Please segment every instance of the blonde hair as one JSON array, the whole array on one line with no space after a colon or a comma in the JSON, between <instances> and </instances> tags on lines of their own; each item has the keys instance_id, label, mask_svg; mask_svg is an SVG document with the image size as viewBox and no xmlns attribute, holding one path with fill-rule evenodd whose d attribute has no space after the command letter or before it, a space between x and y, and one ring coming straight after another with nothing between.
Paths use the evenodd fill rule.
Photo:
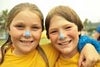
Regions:
<instances>
[{"instance_id":1,"label":"blonde hair","mask_svg":"<svg viewBox=\"0 0 100 67\"><path fill-rule=\"evenodd\" d=\"M26 10L30 10L32 12L37 14L40 18L41 19L42 31L44 30L44 22L43 24L44 20L43 15L41 11L39 9L35 4L27 3L21 3L12 8L8 15L7 21L5 22L7 22L5 27L6 27L7 30L10 30L10 25L15 16L20 12ZM8 33L8 38L6 42L2 45L1 50L2 57L1 62L2 63L4 59L5 51L5 46L11 46L11 42L12 44L11 39L11 38L9 34ZM42 48L38 45L37 48L40 54L43 58L47 64L47 67L49 67L49 64L46 56Z\"/></svg>"}]
</instances>

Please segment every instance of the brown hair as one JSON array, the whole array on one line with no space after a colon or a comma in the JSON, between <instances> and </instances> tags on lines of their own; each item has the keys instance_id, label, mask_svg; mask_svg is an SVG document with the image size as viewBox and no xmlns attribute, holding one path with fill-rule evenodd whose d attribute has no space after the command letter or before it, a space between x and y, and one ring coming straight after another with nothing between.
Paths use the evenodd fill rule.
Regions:
<instances>
[{"instance_id":1,"label":"brown hair","mask_svg":"<svg viewBox=\"0 0 100 67\"><path fill-rule=\"evenodd\" d=\"M48 31L49 33L49 30L50 22L53 17L53 16L58 15L62 17L71 22L76 24L78 28L78 31L81 31L83 27L82 23L79 17L74 10L67 6L58 6L52 9L51 10L48 14L45 21L46 32L47 30L46 34L49 39Z\"/></svg>"},{"instance_id":2,"label":"brown hair","mask_svg":"<svg viewBox=\"0 0 100 67\"><path fill-rule=\"evenodd\" d=\"M44 22L43 24L44 20L43 15L41 11L39 9L35 4L27 3L21 3L12 8L8 15L7 22L5 28L6 26L6 29L10 30L10 25L15 16L20 12L26 10L30 10L32 12L36 13L40 18L41 19L42 31L44 30ZM9 34L8 33L8 38L6 42L2 45L1 50L2 58L1 63L2 63L4 58L5 52L5 46L11 46L11 42L12 44L11 39L11 38ZM47 57L46 56L44 52L40 46L37 46L37 48L40 53L46 62L46 63L48 63ZM49 64L46 65L48 66L46 67L49 67Z\"/></svg>"}]
</instances>

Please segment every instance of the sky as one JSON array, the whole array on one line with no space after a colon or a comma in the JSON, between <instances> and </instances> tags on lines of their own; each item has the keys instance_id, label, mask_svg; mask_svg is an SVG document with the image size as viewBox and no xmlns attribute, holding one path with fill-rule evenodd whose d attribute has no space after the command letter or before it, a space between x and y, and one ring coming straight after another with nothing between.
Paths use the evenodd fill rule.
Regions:
<instances>
[{"instance_id":1,"label":"sky","mask_svg":"<svg viewBox=\"0 0 100 67\"><path fill-rule=\"evenodd\" d=\"M7 9L9 10L15 6L15 5L19 3L26 2L32 3L37 5L43 13L45 18L45 16L46 16L49 10L56 6L61 5L65 5L70 7L76 11L76 12L79 16L82 21L84 21L87 17L90 21L95 22L99 22L100 20L100 0L0 0L0 11Z\"/></svg>"}]
</instances>

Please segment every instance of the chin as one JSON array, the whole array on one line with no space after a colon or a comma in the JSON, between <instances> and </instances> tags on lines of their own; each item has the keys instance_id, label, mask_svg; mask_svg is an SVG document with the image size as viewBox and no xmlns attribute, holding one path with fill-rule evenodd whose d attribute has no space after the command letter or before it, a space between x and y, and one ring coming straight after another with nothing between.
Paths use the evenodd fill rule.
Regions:
<instances>
[{"instance_id":1,"label":"chin","mask_svg":"<svg viewBox=\"0 0 100 67\"><path fill-rule=\"evenodd\" d=\"M72 50L66 49L65 50L61 50L61 53L66 54L68 54L72 52Z\"/></svg>"}]
</instances>

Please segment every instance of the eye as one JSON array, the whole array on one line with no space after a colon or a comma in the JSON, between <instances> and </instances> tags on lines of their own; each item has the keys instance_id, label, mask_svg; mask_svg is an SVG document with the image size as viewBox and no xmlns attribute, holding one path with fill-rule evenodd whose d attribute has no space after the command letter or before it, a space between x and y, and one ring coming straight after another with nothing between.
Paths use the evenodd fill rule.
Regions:
<instances>
[{"instance_id":1,"label":"eye","mask_svg":"<svg viewBox=\"0 0 100 67\"><path fill-rule=\"evenodd\" d=\"M22 25L15 25L16 28L20 30L24 29L24 26Z\"/></svg>"},{"instance_id":2,"label":"eye","mask_svg":"<svg viewBox=\"0 0 100 67\"><path fill-rule=\"evenodd\" d=\"M39 26L34 26L33 25L32 30L36 31L42 28Z\"/></svg>"},{"instance_id":3,"label":"eye","mask_svg":"<svg viewBox=\"0 0 100 67\"><path fill-rule=\"evenodd\" d=\"M73 26L69 26L65 27L66 30L70 30L72 27Z\"/></svg>"},{"instance_id":4,"label":"eye","mask_svg":"<svg viewBox=\"0 0 100 67\"><path fill-rule=\"evenodd\" d=\"M50 31L50 34L55 34L59 31L56 30L52 30L54 31Z\"/></svg>"}]
</instances>

